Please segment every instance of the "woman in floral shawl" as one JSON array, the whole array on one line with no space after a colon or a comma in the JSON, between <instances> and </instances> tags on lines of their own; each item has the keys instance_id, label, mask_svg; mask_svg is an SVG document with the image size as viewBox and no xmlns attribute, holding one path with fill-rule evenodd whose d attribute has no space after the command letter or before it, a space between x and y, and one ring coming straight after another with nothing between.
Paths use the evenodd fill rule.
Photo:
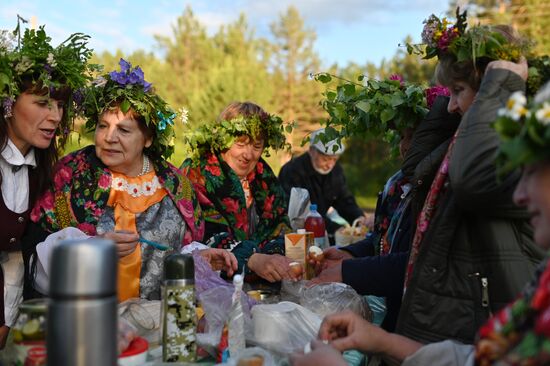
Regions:
<instances>
[{"instance_id":1,"label":"woman in floral shawl","mask_svg":"<svg viewBox=\"0 0 550 366\"><path fill-rule=\"evenodd\" d=\"M261 157L266 147L278 149L285 146L282 122L278 117L268 115L259 105L248 102L233 102L225 109L214 124L204 126L186 136L187 142L198 156L183 162L182 169L185 175L194 183L206 223L205 242L214 247L230 249L237 257L239 271L252 272L271 282L294 277L289 270L289 259L284 256L284 246L281 234L289 230L285 194L275 175L268 165Z\"/></svg>"},{"instance_id":2,"label":"woman in floral shawl","mask_svg":"<svg viewBox=\"0 0 550 366\"><path fill-rule=\"evenodd\" d=\"M121 71L114 71L106 75L88 91L84 105L88 128L95 129L95 146L89 146L72 153L61 159L56 168L53 187L38 202L31 213L31 218L42 230L42 236L70 227L76 227L89 236L102 235L116 242L119 258L118 281L118 296L120 301L135 297L150 299L159 299L164 257L195 240L202 240L204 224L199 206L190 183L178 169L165 160L172 153L173 121L175 115L166 102L153 92L150 84L144 80L142 70L121 59L120 63ZM231 273L236 267L236 259L225 250L208 249L202 254ZM150 240L166 246L151 245Z\"/></svg>"}]
</instances>

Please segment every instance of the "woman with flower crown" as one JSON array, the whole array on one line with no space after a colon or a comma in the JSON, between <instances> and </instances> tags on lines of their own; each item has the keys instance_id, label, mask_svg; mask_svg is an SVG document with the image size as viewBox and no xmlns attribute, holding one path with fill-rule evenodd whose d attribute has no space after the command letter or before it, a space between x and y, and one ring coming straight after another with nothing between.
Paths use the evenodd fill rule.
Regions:
<instances>
[{"instance_id":1,"label":"woman with flower crown","mask_svg":"<svg viewBox=\"0 0 550 366\"><path fill-rule=\"evenodd\" d=\"M230 249L237 257L239 272L244 269L246 274L254 273L262 278L271 282L298 277L289 268L290 259L284 256L284 243L280 235L290 231L284 190L269 166L261 157L266 148L280 149L286 145L282 120L265 112L262 108L251 102L233 102L225 108L216 122L202 126L199 130L191 132L186 136L187 142L195 152L195 156L184 161L182 167L183 173L194 183L201 206L205 216L206 225L205 242L211 246Z\"/></svg>"},{"instance_id":2,"label":"woman with flower crown","mask_svg":"<svg viewBox=\"0 0 550 366\"><path fill-rule=\"evenodd\" d=\"M408 366L421 365L526 365L533 366L550 364L550 353L547 348L550 343L550 264L548 256L537 270L534 277L516 299L499 312L480 328L475 345L466 345L450 340L426 345L396 334L388 333L350 312L331 315L324 319L319 332L319 339L330 340L330 347L316 340L313 345L314 351L308 355L293 355L294 366L321 365L346 365L339 352L348 349L360 349L365 352L381 354ZM525 96L519 92L511 96L506 108L501 109L495 127L503 141L498 160L501 172L506 173L519 166L523 166L523 172L513 194L514 202L519 206L525 207L531 216L535 241L547 254L550 247L550 84L546 84L536 96L531 108L527 109Z\"/></svg>"},{"instance_id":3,"label":"woman with flower crown","mask_svg":"<svg viewBox=\"0 0 550 366\"><path fill-rule=\"evenodd\" d=\"M148 299L159 299L164 257L195 240L201 240L204 232L203 218L191 184L178 169L165 160L173 153L173 120L176 116L163 99L154 92L150 83L146 82L142 70L121 59L119 63L121 71L113 71L100 78L88 91L84 101L84 111L87 118L86 127L95 130L95 146L89 146L72 153L61 159L56 168L53 187L40 198L31 213L31 220L42 229L42 238L35 239L35 244L47 235L69 227L77 228L88 236L101 235L114 241L119 255L118 286L119 301L137 297ZM208 249L201 252L216 269L223 269L231 273L236 267L236 261L233 255L224 250ZM35 254L31 260L31 279L33 279L37 263ZM165 244L169 250L163 250L153 243Z\"/></svg>"},{"instance_id":4,"label":"woman with flower crown","mask_svg":"<svg viewBox=\"0 0 550 366\"><path fill-rule=\"evenodd\" d=\"M23 258L21 252L21 239L29 221L29 213L36 200L51 184L53 165L57 161L58 153L63 147L75 114L74 93L86 85L88 66L87 62L92 53L86 46L87 36L75 33L58 47L53 47L43 28L36 30L26 30L22 36L19 24L14 32L0 31L0 135L0 219L0 349L4 347L7 335L17 316L17 309L23 297Z\"/></svg>"}]
</instances>

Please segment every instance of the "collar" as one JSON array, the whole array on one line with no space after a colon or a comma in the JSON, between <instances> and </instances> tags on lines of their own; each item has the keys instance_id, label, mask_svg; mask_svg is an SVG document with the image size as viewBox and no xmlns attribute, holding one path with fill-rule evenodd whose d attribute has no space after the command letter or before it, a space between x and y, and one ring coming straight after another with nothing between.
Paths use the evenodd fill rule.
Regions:
<instances>
[{"instance_id":1,"label":"collar","mask_svg":"<svg viewBox=\"0 0 550 366\"><path fill-rule=\"evenodd\" d=\"M24 165L28 165L33 167L37 167L34 148L31 148L29 152L24 156L22 154L12 141L8 137L7 143L5 147L0 154L5 161L10 164L16 166Z\"/></svg>"}]
</instances>

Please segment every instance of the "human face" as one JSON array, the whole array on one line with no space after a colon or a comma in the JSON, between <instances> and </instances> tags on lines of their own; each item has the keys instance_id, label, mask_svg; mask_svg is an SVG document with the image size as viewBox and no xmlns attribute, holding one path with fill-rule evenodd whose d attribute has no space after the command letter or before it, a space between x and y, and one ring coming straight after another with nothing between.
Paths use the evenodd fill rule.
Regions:
<instances>
[{"instance_id":1,"label":"human face","mask_svg":"<svg viewBox=\"0 0 550 366\"><path fill-rule=\"evenodd\" d=\"M472 104L477 93L469 84L463 81L458 81L449 87L450 91L450 98L448 106L448 113L458 113L463 116Z\"/></svg>"},{"instance_id":2,"label":"human face","mask_svg":"<svg viewBox=\"0 0 550 366\"><path fill-rule=\"evenodd\" d=\"M237 175L240 178L245 178L254 168L258 162L264 149L264 140L260 138L252 140L249 136L241 136L236 140L228 150L222 153L222 157L225 161Z\"/></svg>"},{"instance_id":3,"label":"human face","mask_svg":"<svg viewBox=\"0 0 550 366\"><path fill-rule=\"evenodd\" d=\"M47 95L43 96L25 92L19 95L12 108L12 117L7 118L7 132L10 139L24 156L32 146L41 149L48 148L55 136L56 131L62 118L64 102L50 98Z\"/></svg>"},{"instance_id":4,"label":"human face","mask_svg":"<svg viewBox=\"0 0 550 366\"><path fill-rule=\"evenodd\" d=\"M514 202L520 206L526 207L531 216L531 223L534 229L534 239L537 244L545 249L550 249L550 162L546 161L526 166L523 171L522 176L514 192Z\"/></svg>"},{"instance_id":5,"label":"human face","mask_svg":"<svg viewBox=\"0 0 550 366\"><path fill-rule=\"evenodd\" d=\"M334 167L340 156L341 155L329 155L319 152L316 148L312 147L309 150L309 152L313 168L320 174L325 175L330 173Z\"/></svg>"},{"instance_id":6,"label":"human face","mask_svg":"<svg viewBox=\"0 0 550 366\"><path fill-rule=\"evenodd\" d=\"M112 171L124 174L130 177L138 176L141 172L143 167L143 150L151 145L153 139L146 136L140 127L138 122L128 113L126 115L119 110L104 112L100 117L95 133L95 142L96 154L101 161Z\"/></svg>"}]
</instances>

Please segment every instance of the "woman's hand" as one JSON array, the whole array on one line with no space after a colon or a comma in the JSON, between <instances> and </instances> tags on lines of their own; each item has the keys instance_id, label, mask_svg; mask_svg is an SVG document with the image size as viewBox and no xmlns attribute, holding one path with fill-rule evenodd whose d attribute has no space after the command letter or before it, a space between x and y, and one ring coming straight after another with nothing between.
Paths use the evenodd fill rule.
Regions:
<instances>
[{"instance_id":1,"label":"woman's hand","mask_svg":"<svg viewBox=\"0 0 550 366\"><path fill-rule=\"evenodd\" d=\"M116 231L114 232L108 232L102 235L103 238L109 239L114 241L117 249L117 253L120 259L134 252L138 243L139 239L139 235L137 233L126 231Z\"/></svg>"},{"instance_id":2,"label":"woman's hand","mask_svg":"<svg viewBox=\"0 0 550 366\"><path fill-rule=\"evenodd\" d=\"M421 348L423 344L402 336L387 332L381 328L370 323L352 311L348 310L343 312L330 315L324 318L320 328L318 337L322 340L327 341L336 349L340 351L351 349L356 349L366 353L382 354L385 356L400 362Z\"/></svg>"},{"instance_id":3,"label":"woman's hand","mask_svg":"<svg viewBox=\"0 0 550 366\"><path fill-rule=\"evenodd\" d=\"M315 265L315 272L318 273L332 267L337 266L341 266L342 260L354 258L351 254L346 251L341 250L334 247L329 247L323 251L323 259L321 262L311 261L308 262Z\"/></svg>"},{"instance_id":4,"label":"woman's hand","mask_svg":"<svg viewBox=\"0 0 550 366\"><path fill-rule=\"evenodd\" d=\"M528 67L527 60L522 56L518 63L516 63L509 61L499 60L490 62L487 66L486 72L492 69L504 69L509 70L517 74L526 82L528 75Z\"/></svg>"},{"instance_id":5,"label":"woman's hand","mask_svg":"<svg viewBox=\"0 0 550 366\"><path fill-rule=\"evenodd\" d=\"M342 277L342 266L340 261L340 263L331 267L327 268L323 270L315 277L310 281L310 285L333 282L343 282Z\"/></svg>"},{"instance_id":6,"label":"woman's hand","mask_svg":"<svg viewBox=\"0 0 550 366\"><path fill-rule=\"evenodd\" d=\"M348 310L343 312L329 315L324 318L320 328L318 337L322 340L329 341L332 346L339 351L344 351L350 349L358 349L364 352L380 353L384 348L384 342L386 342L388 333L378 327L373 325L352 311Z\"/></svg>"},{"instance_id":7,"label":"woman's hand","mask_svg":"<svg viewBox=\"0 0 550 366\"><path fill-rule=\"evenodd\" d=\"M347 365L347 363L342 356L341 353L332 347L320 341L312 341L311 346L312 352L305 354L301 354L295 353L290 356L291 365L296 366L334 366Z\"/></svg>"},{"instance_id":8,"label":"woman's hand","mask_svg":"<svg viewBox=\"0 0 550 366\"><path fill-rule=\"evenodd\" d=\"M270 254L272 255L256 253L248 259L248 267L259 276L270 282L276 282L285 279L290 279L297 280L301 278L301 275L292 274L289 264L294 261L284 256L277 254Z\"/></svg>"},{"instance_id":9,"label":"woman's hand","mask_svg":"<svg viewBox=\"0 0 550 366\"><path fill-rule=\"evenodd\" d=\"M222 270L226 272L228 276L232 276L237 269L238 266L236 257L232 253L225 249L210 248L199 251L200 255L208 261L213 270L217 271Z\"/></svg>"}]
</instances>

